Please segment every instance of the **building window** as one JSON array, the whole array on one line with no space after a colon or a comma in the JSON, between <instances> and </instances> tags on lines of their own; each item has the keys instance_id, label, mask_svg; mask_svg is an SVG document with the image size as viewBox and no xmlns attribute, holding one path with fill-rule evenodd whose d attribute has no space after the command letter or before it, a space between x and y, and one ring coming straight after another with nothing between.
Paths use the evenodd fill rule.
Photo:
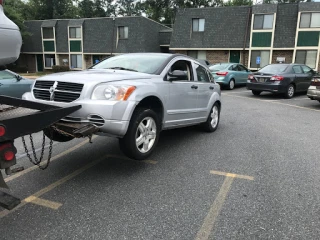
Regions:
<instances>
[{"instance_id":1,"label":"building window","mask_svg":"<svg viewBox=\"0 0 320 240\"><path fill-rule=\"evenodd\" d=\"M54 32L52 27L48 28L44 27L43 29L42 27L43 35L43 39L54 39Z\"/></svg>"},{"instance_id":2,"label":"building window","mask_svg":"<svg viewBox=\"0 0 320 240\"><path fill-rule=\"evenodd\" d=\"M251 51L251 56L250 67L253 68L261 68L269 64L270 60L270 51ZM257 57L260 57L260 65L258 64L257 63Z\"/></svg>"},{"instance_id":3,"label":"building window","mask_svg":"<svg viewBox=\"0 0 320 240\"><path fill-rule=\"evenodd\" d=\"M77 55L73 54L72 56L71 54L71 69L75 68L80 69L82 69L82 55Z\"/></svg>"},{"instance_id":4,"label":"building window","mask_svg":"<svg viewBox=\"0 0 320 240\"><path fill-rule=\"evenodd\" d=\"M82 52L82 47L81 43L82 44L81 40L73 40L75 41L70 41L70 52Z\"/></svg>"},{"instance_id":5,"label":"building window","mask_svg":"<svg viewBox=\"0 0 320 240\"><path fill-rule=\"evenodd\" d=\"M273 27L273 23L274 15L272 14L264 15L260 14L258 15L254 15L254 22L253 29L272 29Z\"/></svg>"},{"instance_id":6,"label":"building window","mask_svg":"<svg viewBox=\"0 0 320 240\"><path fill-rule=\"evenodd\" d=\"M81 28L79 27L70 27L69 30L69 38L81 38Z\"/></svg>"},{"instance_id":7,"label":"building window","mask_svg":"<svg viewBox=\"0 0 320 240\"><path fill-rule=\"evenodd\" d=\"M52 66L56 65L55 55L52 54L48 55L46 53L45 58L45 67L48 68L52 68Z\"/></svg>"},{"instance_id":8,"label":"building window","mask_svg":"<svg viewBox=\"0 0 320 240\"><path fill-rule=\"evenodd\" d=\"M320 32L316 31L299 31L298 36L297 46L313 46L317 47L319 44L319 38Z\"/></svg>"},{"instance_id":9,"label":"building window","mask_svg":"<svg viewBox=\"0 0 320 240\"><path fill-rule=\"evenodd\" d=\"M192 19L192 26L193 32L203 32L205 27L205 19Z\"/></svg>"},{"instance_id":10,"label":"building window","mask_svg":"<svg viewBox=\"0 0 320 240\"><path fill-rule=\"evenodd\" d=\"M317 52L318 54L317 50L298 50L296 51L296 55L295 62L297 63L304 64L312 68L316 68Z\"/></svg>"},{"instance_id":11,"label":"building window","mask_svg":"<svg viewBox=\"0 0 320 240\"><path fill-rule=\"evenodd\" d=\"M193 58L198 59L206 60L206 51L189 51L188 50L187 55Z\"/></svg>"},{"instance_id":12,"label":"building window","mask_svg":"<svg viewBox=\"0 0 320 240\"><path fill-rule=\"evenodd\" d=\"M252 47L271 47L272 37L272 33L270 32L253 32L252 35Z\"/></svg>"},{"instance_id":13,"label":"building window","mask_svg":"<svg viewBox=\"0 0 320 240\"><path fill-rule=\"evenodd\" d=\"M128 27L126 27L120 26L119 28L118 26L118 31L119 39L128 39Z\"/></svg>"},{"instance_id":14,"label":"building window","mask_svg":"<svg viewBox=\"0 0 320 240\"><path fill-rule=\"evenodd\" d=\"M45 52L55 52L55 46L54 41L43 41L44 51Z\"/></svg>"},{"instance_id":15,"label":"building window","mask_svg":"<svg viewBox=\"0 0 320 240\"><path fill-rule=\"evenodd\" d=\"M300 28L320 28L320 13L301 13L300 22Z\"/></svg>"}]
</instances>

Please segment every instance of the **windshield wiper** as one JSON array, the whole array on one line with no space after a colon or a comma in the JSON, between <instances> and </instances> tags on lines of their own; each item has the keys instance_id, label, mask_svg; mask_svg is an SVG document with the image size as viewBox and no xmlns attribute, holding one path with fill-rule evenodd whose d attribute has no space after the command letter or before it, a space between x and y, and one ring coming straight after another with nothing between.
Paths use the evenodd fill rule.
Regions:
<instances>
[{"instance_id":1,"label":"windshield wiper","mask_svg":"<svg viewBox=\"0 0 320 240\"><path fill-rule=\"evenodd\" d=\"M139 72L136 70L122 67L112 67L110 68L106 68L109 69L122 70L128 71Z\"/></svg>"}]
</instances>

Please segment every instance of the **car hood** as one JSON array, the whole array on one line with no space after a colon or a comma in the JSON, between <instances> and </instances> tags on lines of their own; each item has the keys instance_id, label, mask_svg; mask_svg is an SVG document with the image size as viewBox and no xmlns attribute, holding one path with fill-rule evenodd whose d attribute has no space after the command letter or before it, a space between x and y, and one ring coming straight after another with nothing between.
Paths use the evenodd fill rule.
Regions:
<instances>
[{"instance_id":1,"label":"car hood","mask_svg":"<svg viewBox=\"0 0 320 240\"><path fill-rule=\"evenodd\" d=\"M88 70L80 71L74 71L59 73L52 74L41 77L36 80L59 81L61 81L86 84L84 83L99 83L117 81L130 80L134 80L149 79L155 77L156 75L147 74L143 73L127 71L120 70L116 70L98 69L100 70L93 69Z\"/></svg>"}]
</instances>

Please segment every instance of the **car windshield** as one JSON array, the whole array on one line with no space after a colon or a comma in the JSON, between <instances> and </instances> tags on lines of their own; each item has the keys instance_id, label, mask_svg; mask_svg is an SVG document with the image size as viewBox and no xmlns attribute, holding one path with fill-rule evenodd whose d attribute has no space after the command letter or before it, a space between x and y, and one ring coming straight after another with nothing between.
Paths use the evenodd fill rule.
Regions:
<instances>
[{"instance_id":1,"label":"car windshield","mask_svg":"<svg viewBox=\"0 0 320 240\"><path fill-rule=\"evenodd\" d=\"M266 66L259 70L259 72L272 74L276 74L285 72L288 66L289 65L269 65L267 66Z\"/></svg>"},{"instance_id":2,"label":"car windshield","mask_svg":"<svg viewBox=\"0 0 320 240\"><path fill-rule=\"evenodd\" d=\"M156 55L147 54L143 55L129 54L125 54L127 55L122 55L109 58L99 63L91 68L92 69L113 69L130 71L151 74L155 74L158 69L163 65L168 58L168 56L166 55L154 54Z\"/></svg>"},{"instance_id":3,"label":"car windshield","mask_svg":"<svg viewBox=\"0 0 320 240\"><path fill-rule=\"evenodd\" d=\"M225 69L230 65L228 64L217 64L209 67L210 71L219 71Z\"/></svg>"},{"instance_id":4,"label":"car windshield","mask_svg":"<svg viewBox=\"0 0 320 240\"><path fill-rule=\"evenodd\" d=\"M0 80L12 79L15 77L13 75L6 71L0 71Z\"/></svg>"}]
</instances>

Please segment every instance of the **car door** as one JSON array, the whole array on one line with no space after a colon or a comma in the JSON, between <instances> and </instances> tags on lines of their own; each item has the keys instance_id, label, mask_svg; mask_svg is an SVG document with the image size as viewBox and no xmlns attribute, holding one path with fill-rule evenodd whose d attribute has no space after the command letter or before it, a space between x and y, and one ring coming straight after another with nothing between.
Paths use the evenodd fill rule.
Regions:
<instances>
[{"instance_id":1,"label":"car door","mask_svg":"<svg viewBox=\"0 0 320 240\"><path fill-rule=\"evenodd\" d=\"M197 106L198 89L199 85L198 83L194 81L194 75L191 61L181 59L171 62L167 68L166 82L169 88L169 95L167 103L167 116L165 120L165 127L171 127L191 124L197 122L199 117ZM185 78L181 79L175 79L170 77L170 73L172 73L176 70L180 71L184 71L188 74Z\"/></svg>"},{"instance_id":2,"label":"car door","mask_svg":"<svg viewBox=\"0 0 320 240\"><path fill-rule=\"evenodd\" d=\"M197 106L199 113L200 121L202 121L208 117L208 109L212 106L209 106L210 100L215 88L215 86L212 74L203 67L202 66L195 63L195 70L197 78L198 86L199 86L198 91L198 97Z\"/></svg>"},{"instance_id":3,"label":"car door","mask_svg":"<svg viewBox=\"0 0 320 240\"><path fill-rule=\"evenodd\" d=\"M305 65L303 65L301 66L304 74L303 83L303 91L307 91L311 83L311 81L314 75L314 71L312 69Z\"/></svg>"},{"instance_id":4,"label":"car door","mask_svg":"<svg viewBox=\"0 0 320 240\"><path fill-rule=\"evenodd\" d=\"M244 84L246 83L248 79L248 74L249 76L250 72L247 68L240 64L238 64L239 74L241 74L241 83Z\"/></svg>"},{"instance_id":5,"label":"car door","mask_svg":"<svg viewBox=\"0 0 320 240\"><path fill-rule=\"evenodd\" d=\"M303 91L304 87L304 84L305 74L304 74L302 69L300 65L294 65L293 67L292 65L292 70L295 75L295 79L294 82L296 86L296 91Z\"/></svg>"}]
</instances>

